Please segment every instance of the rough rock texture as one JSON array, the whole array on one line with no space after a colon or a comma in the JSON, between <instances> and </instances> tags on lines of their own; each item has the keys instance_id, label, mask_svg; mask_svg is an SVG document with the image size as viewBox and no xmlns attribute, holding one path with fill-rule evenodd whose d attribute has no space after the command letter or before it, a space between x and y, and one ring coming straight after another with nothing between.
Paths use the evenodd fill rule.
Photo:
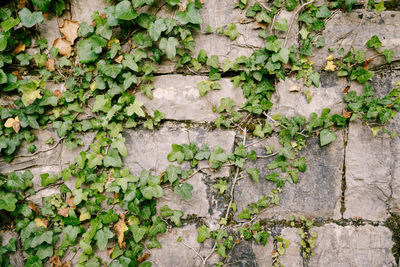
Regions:
<instances>
[{"instance_id":1,"label":"rough rock texture","mask_svg":"<svg viewBox=\"0 0 400 267\"><path fill-rule=\"evenodd\" d=\"M373 12L369 12L362 10L355 10L349 13L334 12L332 18L327 21L325 30L323 32L325 39L325 47L314 50L311 60L315 62L314 68L319 69L323 69L326 64L326 57L332 53L337 57L339 48L344 48L344 54L351 48L365 50L367 41L374 35L378 36L382 43L382 47L386 49L393 49L395 53L393 60L399 59L400 53L400 32L397 30L400 13L393 11L386 11L379 13ZM373 60L370 66L379 66L385 62L384 57L380 57ZM371 49L365 54L365 58L369 58L376 53ZM327 48L334 48L335 52L329 52Z\"/></svg>"},{"instance_id":2,"label":"rough rock texture","mask_svg":"<svg viewBox=\"0 0 400 267\"><path fill-rule=\"evenodd\" d=\"M297 229L293 228L283 228L281 234L283 238L288 240L291 242L290 243L283 256L280 257L281 263L283 265L286 267L293 267L302 266L303 262L303 259L300 254L300 247L299 243L301 239L297 232Z\"/></svg>"},{"instance_id":3,"label":"rough rock texture","mask_svg":"<svg viewBox=\"0 0 400 267\"><path fill-rule=\"evenodd\" d=\"M343 227L335 224L328 224L324 226L312 228L311 231L315 231L318 235L315 251L316 256L310 258L309 266L355 266L388 267L396 266L394 259L391 253L391 248L393 244L391 240L391 233L387 228L380 226L374 226L368 225L356 227L350 226Z\"/></svg>"},{"instance_id":4,"label":"rough rock texture","mask_svg":"<svg viewBox=\"0 0 400 267\"><path fill-rule=\"evenodd\" d=\"M208 80L207 77L195 76L171 75L166 76L157 76L154 81L153 99L151 101L145 94L139 94L138 99L145 103L146 108L150 114L153 114L154 110L158 110L164 113L166 119L179 120L190 120L198 122L209 122L214 120L220 115L212 110L212 106L220 106L220 98L229 97L234 100L236 105L244 104L245 100L241 88L234 88L229 79L223 79L217 82L221 83L222 90L210 90L205 96L201 97L197 85L200 81Z\"/></svg>"},{"instance_id":5,"label":"rough rock texture","mask_svg":"<svg viewBox=\"0 0 400 267\"><path fill-rule=\"evenodd\" d=\"M260 218L270 218L289 219L290 215L303 215L310 217L340 218L340 205L343 159L343 133L337 132L338 137L336 141L329 146L320 148L319 139L314 138L308 141L308 145L299 153L299 157L304 156L307 161L307 169L305 173L299 173L299 180L298 184L291 184L287 182L280 196L281 201L279 206L273 206L260 212ZM272 160L271 158L267 159L262 158L255 161L250 161L244 169L258 167L260 174L260 180L258 184L253 181L250 177L246 177L237 183L234 197L240 213L248 204L256 202L261 196L266 195L274 188L273 183L265 179L265 175L275 172L277 170L268 170L267 167ZM275 144L274 140L268 140L253 147L258 155L263 155L265 150L264 146Z\"/></svg>"}]
</instances>

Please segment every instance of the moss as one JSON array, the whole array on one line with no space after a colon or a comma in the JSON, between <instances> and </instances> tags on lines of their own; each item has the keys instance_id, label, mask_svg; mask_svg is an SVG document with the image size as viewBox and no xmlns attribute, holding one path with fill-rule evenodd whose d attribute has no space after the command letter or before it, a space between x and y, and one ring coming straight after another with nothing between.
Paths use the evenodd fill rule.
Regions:
<instances>
[{"instance_id":1,"label":"moss","mask_svg":"<svg viewBox=\"0 0 400 267\"><path fill-rule=\"evenodd\" d=\"M400 252L400 215L394 214L392 213L390 218L386 220L385 225L387 227L392 231L392 239L394 243L393 247L392 248L392 252L395 258L397 264L399 264Z\"/></svg>"}]
</instances>

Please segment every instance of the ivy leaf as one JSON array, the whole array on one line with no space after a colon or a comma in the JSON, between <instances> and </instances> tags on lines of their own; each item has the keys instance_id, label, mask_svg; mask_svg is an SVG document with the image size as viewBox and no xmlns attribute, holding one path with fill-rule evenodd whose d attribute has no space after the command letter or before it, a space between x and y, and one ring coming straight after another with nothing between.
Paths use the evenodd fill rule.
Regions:
<instances>
[{"instance_id":1,"label":"ivy leaf","mask_svg":"<svg viewBox=\"0 0 400 267\"><path fill-rule=\"evenodd\" d=\"M88 38L81 40L78 44L78 55L80 63L89 63L93 62L97 60L98 56L102 51L102 48L106 46L107 45L107 41L103 38L97 35L93 35Z\"/></svg>"},{"instance_id":2,"label":"ivy leaf","mask_svg":"<svg viewBox=\"0 0 400 267\"><path fill-rule=\"evenodd\" d=\"M211 229L204 225L203 225L197 229L198 233L197 241L200 243L202 243L207 239L211 237Z\"/></svg>"},{"instance_id":3,"label":"ivy leaf","mask_svg":"<svg viewBox=\"0 0 400 267\"><path fill-rule=\"evenodd\" d=\"M267 50L272 51L276 53L281 49L282 43L280 40L277 40L276 36L271 36L267 38L267 41L265 47Z\"/></svg>"},{"instance_id":4,"label":"ivy leaf","mask_svg":"<svg viewBox=\"0 0 400 267\"><path fill-rule=\"evenodd\" d=\"M384 49L383 54L384 55L387 62L390 63L391 63L392 59L394 55L394 51L391 49Z\"/></svg>"},{"instance_id":5,"label":"ivy leaf","mask_svg":"<svg viewBox=\"0 0 400 267\"><path fill-rule=\"evenodd\" d=\"M192 194L191 191L193 190L193 186L187 183L184 183L180 186L178 185L174 187L174 190L175 194L180 195L183 199L188 200L192 198Z\"/></svg>"},{"instance_id":6,"label":"ivy leaf","mask_svg":"<svg viewBox=\"0 0 400 267\"><path fill-rule=\"evenodd\" d=\"M11 212L15 210L16 206L17 205L15 205L18 201L15 195L12 193L7 192L3 191L0 190L0 210L5 210Z\"/></svg>"},{"instance_id":7,"label":"ivy leaf","mask_svg":"<svg viewBox=\"0 0 400 267\"><path fill-rule=\"evenodd\" d=\"M161 38L161 40L159 44L160 49L164 50L166 53L167 57L171 60L175 58L176 54L176 48L179 44L178 40L174 37L169 37L168 39L164 38Z\"/></svg>"},{"instance_id":8,"label":"ivy leaf","mask_svg":"<svg viewBox=\"0 0 400 267\"><path fill-rule=\"evenodd\" d=\"M132 54L125 54L124 57L124 61L123 59L122 64L125 68L127 67L136 72L139 71L139 68L135 60L134 59L134 55Z\"/></svg>"},{"instance_id":9,"label":"ivy leaf","mask_svg":"<svg viewBox=\"0 0 400 267\"><path fill-rule=\"evenodd\" d=\"M274 23L274 28L279 31L283 31L284 32L288 30L288 23L287 19L286 19L283 18L278 21Z\"/></svg>"},{"instance_id":10,"label":"ivy leaf","mask_svg":"<svg viewBox=\"0 0 400 267\"><path fill-rule=\"evenodd\" d=\"M357 0L345 0L345 3L346 11L349 12L351 11L353 7Z\"/></svg>"},{"instance_id":11,"label":"ivy leaf","mask_svg":"<svg viewBox=\"0 0 400 267\"><path fill-rule=\"evenodd\" d=\"M150 228L148 232L149 236L154 236L157 234L161 233L165 233L166 231L166 225L159 216L153 216L152 218L153 224Z\"/></svg>"},{"instance_id":12,"label":"ivy leaf","mask_svg":"<svg viewBox=\"0 0 400 267\"><path fill-rule=\"evenodd\" d=\"M336 140L337 136L335 133L331 132L327 129L323 129L320 133L320 142L321 146L324 146Z\"/></svg>"},{"instance_id":13,"label":"ivy leaf","mask_svg":"<svg viewBox=\"0 0 400 267\"><path fill-rule=\"evenodd\" d=\"M200 150L196 153L195 158L197 160L208 160L211 154L210 152L210 148L207 145L203 144Z\"/></svg>"},{"instance_id":14,"label":"ivy leaf","mask_svg":"<svg viewBox=\"0 0 400 267\"><path fill-rule=\"evenodd\" d=\"M187 6L185 11L181 11L177 12L176 17L176 18L180 23L185 25L186 24L190 23L195 24L201 24L203 21L200 15L199 11L196 7L196 4L193 2L189 2Z\"/></svg>"},{"instance_id":15,"label":"ivy leaf","mask_svg":"<svg viewBox=\"0 0 400 267\"><path fill-rule=\"evenodd\" d=\"M51 0L32 0L32 4L38 9L44 12L47 12L50 6L50 4Z\"/></svg>"},{"instance_id":16,"label":"ivy leaf","mask_svg":"<svg viewBox=\"0 0 400 267\"><path fill-rule=\"evenodd\" d=\"M92 112L96 112L100 111L107 112L111 109L111 101L110 97L107 96L109 95L97 95L94 103L92 108Z\"/></svg>"},{"instance_id":17,"label":"ivy leaf","mask_svg":"<svg viewBox=\"0 0 400 267\"><path fill-rule=\"evenodd\" d=\"M179 145L175 144L172 144L171 147L172 147L172 151L168 154L167 159L171 162L176 161L180 164L182 164L185 157L184 153L183 152L183 147Z\"/></svg>"},{"instance_id":18,"label":"ivy leaf","mask_svg":"<svg viewBox=\"0 0 400 267\"><path fill-rule=\"evenodd\" d=\"M378 49L379 48L382 46L382 42L380 41L378 36L376 35L373 36L368 40L366 44L368 46L366 47Z\"/></svg>"},{"instance_id":19,"label":"ivy leaf","mask_svg":"<svg viewBox=\"0 0 400 267\"><path fill-rule=\"evenodd\" d=\"M162 187L157 184L156 185L152 185L146 186L142 188L141 189L142 194L145 199L159 198L163 196L164 195L164 191L163 191Z\"/></svg>"},{"instance_id":20,"label":"ivy leaf","mask_svg":"<svg viewBox=\"0 0 400 267\"><path fill-rule=\"evenodd\" d=\"M199 82L197 85L199 92L199 93L201 97L205 95L207 92L211 90L211 82L207 80L202 80L204 81Z\"/></svg>"},{"instance_id":21,"label":"ivy leaf","mask_svg":"<svg viewBox=\"0 0 400 267\"><path fill-rule=\"evenodd\" d=\"M217 55L213 55L209 57L206 61L206 65L211 67L215 69L219 69L219 59Z\"/></svg>"},{"instance_id":22,"label":"ivy leaf","mask_svg":"<svg viewBox=\"0 0 400 267\"><path fill-rule=\"evenodd\" d=\"M124 0L116 5L115 8L115 15L118 19L123 20L131 20L137 17L138 15L135 10L132 9L130 1L126 0Z\"/></svg>"},{"instance_id":23,"label":"ivy leaf","mask_svg":"<svg viewBox=\"0 0 400 267\"><path fill-rule=\"evenodd\" d=\"M19 91L23 94L21 99L24 105L27 106L31 104L38 98L42 98L42 96L40 94L40 90L37 90L37 84L32 81L25 80L19 83Z\"/></svg>"},{"instance_id":24,"label":"ivy leaf","mask_svg":"<svg viewBox=\"0 0 400 267\"><path fill-rule=\"evenodd\" d=\"M251 219L250 213L248 209L246 207L238 216L239 219Z\"/></svg>"},{"instance_id":25,"label":"ivy leaf","mask_svg":"<svg viewBox=\"0 0 400 267\"><path fill-rule=\"evenodd\" d=\"M298 5L298 0L286 0L286 9L289 11L291 11L295 9Z\"/></svg>"},{"instance_id":26,"label":"ivy leaf","mask_svg":"<svg viewBox=\"0 0 400 267\"><path fill-rule=\"evenodd\" d=\"M105 168L106 167L122 167L122 161L116 148L111 148L108 153L104 158L103 160Z\"/></svg>"},{"instance_id":27,"label":"ivy leaf","mask_svg":"<svg viewBox=\"0 0 400 267\"><path fill-rule=\"evenodd\" d=\"M32 12L28 9L26 8L24 8L18 12L19 18L20 16L21 24L25 27L29 28L39 23L42 23L44 19L42 12L38 11Z\"/></svg>"},{"instance_id":28,"label":"ivy leaf","mask_svg":"<svg viewBox=\"0 0 400 267\"><path fill-rule=\"evenodd\" d=\"M140 100L135 100L134 103L129 105L126 109L127 115L129 116L133 116L131 115L135 114L141 117L145 117L145 114L142 108L141 107L143 106L143 102L139 101Z\"/></svg>"},{"instance_id":29,"label":"ivy leaf","mask_svg":"<svg viewBox=\"0 0 400 267\"><path fill-rule=\"evenodd\" d=\"M97 63L97 67L100 73L102 73L114 79L117 77L122 70L122 65L120 64L107 64L105 60L101 60Z\"/></svg>"},{"instance_id":30,"label":"ivy leaf","mask_svg":"<svg viewBox=\"0 0 400 267\"><path fill-rule=\"evenodd\" d=\"M167 4L172 7L177 5L180 4L180 0L167 0Z\"/></svg>"},{"instance_id":31,"label":"ivy leaf","mask_svg":"<svg viewBox=\"0 0 400 267\"><path fill-rule=\"evenodd\" d=\"M251 176L254 181L258 183L259 181L259 172L257 168L250 168L246 170L249 175Z\"/></svg>"},{"instance_id":32,"label":"ivy leaf","mask_svg":"<svg viewBox=\"0 0 400 267\"><path fill-rule=\"evenodd\" d=\"M132 236L135 242L138 243L140 242L147 233L148 231L147 227L144 227L136 225L131 225L129 228L132 234Z\"/></svg>"},{"instance_id":33,"label":"ivy leaf","mask_svg":"<svg viewBox=\"0 0 400 267\"><path fill-rule=\"evenodd\" d=\"M1 23L1 27L2 27L4 32L6 32L8 31L15 26L16 26L20 23L20 19L18 18L9 17L8 19L2 22Z\"/></svg>"},{"instance_id":34,"label":"ivy leaf","mask_svg":"<svg viewBox=\"0 0 400 267\"><path fill-rule=\"evenodd\" d=\"M238 37L239 33L238 33L236 24L232 23L228 24L224 31L224 34L230 38L231 40L235 40Z\"/></svg>"},{"instance_id":35,"label":"ivy leaf","mask_svg":"<svg viewBox=\"0 0 400 267\"><path fill-rule=\"evenodd\" d=\"M170 164L165 171L168 179L171 184L177 180L178 178L178 174L179 176L182 172L181 168L174 165Z\"/></svg>"},{"instance_id":36,"label":"ivy leaf","mask_svg":"<svg viewBox=\"0 0 400 267\"><path fill-rule=\"evenodd\" d=\"M317 18L329 18L332 14L329 9L327 5L325 4L324 4L319 7L317 12L316 15Z\"/></svg>"},{"instance_id":37,"label":"ivy leaf","mask_svg":"<svg viewBox=\"0 0 400 267\"><path fill-rule=\"evenodd\" d=\"M108 227L105 227L97 231L95 237L97 247L98 245L99 250L104 250L106 247L108 243L108 239L112 238L114 235L109 229Z\"/></svg>"},{"instance_id":38,"label":"ivy leaf","mask_svg":"<svg viewBox=\"0 0 400 267\"><path fill-rule=\"evenodd\" d=\"M302 157L296 160L292 163L292 166L298 168L299 171L304 172L305 172L306 168L306 161L305 157Z\"/></svg>"},{"instance_id":39,"label":"ivy leaf","mask_svg":"<svg viewBox=\"0 0 400 267\"><path fill-rule=\"evenodd\" d=\"M41 186L46 186L55 182L56 182L57 179L53 176L48 174L49 173L43 173L45 174L40 174L41 180Z\"/></svg>"},{"instance_id":40,"label":"ivy leaf","mask_svg":"<svg viewBox=\"0 0 400 267\"><path fill-rule=\"evenodd\" d=\"M123 246L124 233L128 230L128 228L124 220L124 218L120 218L117 223L113 226L113 228L115 231L117 235L118 239L118 245L119 245L121 249Z\"/></svg>"},{"instance_id":41,"label":"ivy leaf","mask_svg":"<svg viewBox=\"0 0 400 267\"><path fill-rule=\"evenodd\" d=\"M358 67L355 71L353 71L350 77L352 80L357 79L358 82L362 84L366 83L366 82L374 76L374 72L373 71L369 71L362 67Z\"/></svg>"},{"instance_id":42,"label":"ivy leaf","mask_svg":"<svg viewBox=\"0 0 400 267\"><path fill-rule=\"evenodd\" d=\"M111 148L117 148L122 157L126 157L127 155L127 149L125 143L125 139L120 133L119 136L115 139L113 141L111 145Z\"/></svg>"},{"instance_id":43,"label":"ivy leaf","mask_svg":"<svg viewBox=\"0 0 400 267\"><path fill-rule=\"evenodd\" d=\"M164 19L159 19L154 22L151 23L148 30L150 37L154 40L152 41L157 41L160 37L162 32L168 29L164 21Z\"/></svg>"}]
</instances>

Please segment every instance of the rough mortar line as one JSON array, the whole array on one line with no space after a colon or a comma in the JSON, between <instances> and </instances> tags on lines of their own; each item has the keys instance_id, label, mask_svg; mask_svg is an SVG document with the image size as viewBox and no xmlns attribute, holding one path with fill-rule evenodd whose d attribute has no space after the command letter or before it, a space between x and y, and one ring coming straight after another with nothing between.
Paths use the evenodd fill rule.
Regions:
<instances>
[{"instance_id":1,"label":"rough mortar line","mask_svg":"<svg viewBox=\"0 0 400 267\"><path fill-rule=\"evenodd\" d=\"M345 203L346 183L346 153L348 141L349 130L349 126L348 125L344 127L343 138L343 143L344 147L343 152L342 178L341 191L342 189L341 200L341 204L340 211L342 220L345 210Z\"/></svg>"}]
</instances>

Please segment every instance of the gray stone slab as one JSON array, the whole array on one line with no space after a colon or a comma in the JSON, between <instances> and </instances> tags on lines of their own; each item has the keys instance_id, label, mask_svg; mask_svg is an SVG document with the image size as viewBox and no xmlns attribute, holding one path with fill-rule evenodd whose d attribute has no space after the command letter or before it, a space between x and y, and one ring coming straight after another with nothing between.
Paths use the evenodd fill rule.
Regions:
<instances>
[{"instance_id":1,"label":"gray stone slab","mask_svg":"<svg viewBox=\"0 0 400 267\"><path fill-rule=\"evenodd\" d=\"M75 20L79 22L79 23L86 22L90 25L92 21L91 16L92 16L94 12L98 11L100 14L104 13L104 8L107 7L107 1L105 0L75 0L71 1L71 16L72 20Z\"/></svg>"},{"instance_id":2,"label":"gray stone slab","mask_svg":"<svg viewBox=\"0 0 400 267\"><path fill-rule=\"evenodd\" d=\"M369 127L359 122L354 122L349 124L348 143L346 149L346 178L345 207L344 218L360 217L366 219L384 221L389 215L389 210L392 209L396 212L400 212L400 167L398 157L400 150L400 142L398 137L392 139L388 136L384 137L374 137ZM376 76L371 83L377 91L376 96L382 97L396 86L394 84L400 77L400 72L397 71ZM399 132L400 128L400 117L397 115L394 119L388 122L385 126L389 131Z\"/></svg>"},{"instance_id":3,"label":"gray stone slab","mask_svg":"<svg viewBox=\"0 0 400 267\"><path fill-rule=\"evenodd\" d=\"M324 108L330 108L332 113L342 114L344 108L343 91L347 85L347 79L339 78L333 73L321 72L321 82L320 87L311 86L310 89L304 85L302 80L298 80L294 77L288 78L284 81L280 80L275 87L276 91L271 99L274 105L268 113L272 114L280 113L289 117L296 115L306 116L307 120L313 111L319 115ZM309 90L312 98L311 102L308 105L305 93L306 90Z\"/></svg>"},{"instance_id":4,"label":"gray stone slab","mask_svg":"<svg viewBox=\"0 0 400 267\"><path fill-rule=\"evenodd\" d=\"M183 244L184 243L196 250L203 258L209 255L213 246L210 239L207 240L203 243L197 243L197 237L198 233L195 225L188 225L181 228L175 228L168 230L168 232L162 235L157 236L158 241L162 244L162 249L151 249L151 256L147 259L154 264L152 266L162 267L181 266L202 266L202 261L196 254L194 251ZM215 252L214 255L207 261L208 265L206 266L211 266L217 262L219 257ZM182 242L177 242L178 237L182 237Z\"/></svg>"},{"instance_id":5,"label":"gray stone slab","mask_svg":"<svg viewBox=\"0 0 400 267\"><path fill-rule=\"evenodd\" d=\"M373 35L377 35L383 44L381 49L394 49L394 55L393 60L398 60L400 57L400 32L398 28L400 16L400 12L396 11L385 11L380 13L374 12L370 12L363 10L354 10L349 13L335 12L331 19L327 20L326 27L322 34L325 38L325 46L322 48L314 48L313 55L310 60L315 61L314 68L321 71L326 65L326 57L332 53L328 51L328 48L334 48L334 56L339 58L343 56L337 55L339 48L344 48L345 54L350 48L367 50L364 58L368 58L376 54L375 50L367 49L365 44ZM369 67L377 66L386 63L384 57L378 57L373 60Z\"/></svg>"},{"instance_id":6,"label":"gray stone slab","mask_svg":"<svg viewBox=\"0 0 400 267\"><path fill-rule=\"evenodd\" d=\"M256 244L254 241L252 244L252 249L256 259L256 261L259 267L268 267L272 266L272 252L274 248L274 241L272 237L269 237L266 246L262 246L261 244Z\"/></svg>"},{"instance_id":7,"label":"gray stone slab","mask_svg":"<svg viewBox=\"0 0 400 267\"><path fill-rule=\"evenodd\" d=\"M299 157L304 156L306 159L307 168L305 173L299 173L299 180L298 184L291 184L287 182L280 195L280 205L270 207L261 211L259 217L263 219L289 219L290 215L303 215L307 217L320 217L337 219L341 217L340 212L340 206L343 160L344 154L343 133L340 131L336 132L338 137L336 141L325 147L320 147L319 138L312 138L307 141L307 146L299 153ZM262 158L255 161L248 161L244 169L251 168L258 168L260 175L260 179L259 183L255 183L250 177L246 177L238 182L235 190L234 199L238 209L238 214L251 203L255 203L262 196L267 195L274 187L273 183L264 179L265 176L278 170L268 170L267 165L275 159L273 157L265 159ZM257 155L264 155L265 148L265 144L272 145L277 141L267 140L252 147L257 153Z\"/></svg>"},{"instance_id":8,"label":"gray stone slab","mask_svg":"<svg viewBox=\"0 0 400 267\"><path fill-rule=\"evenodd\" d=\"M314 250L317 255L310 257L309 267L330 266L339 266L341 267L350 266L389 267L396 266L391 250L393 243L391 239L392 234L387 228L380 226L376 226L366 225L357 227L353 226L347 226L343 227L335 224L328 224L321 227L315 227L310 230L317 232L316 246Z\"/></svg>"},{"instance_id":9,"label":"gray stone slab","mask_svg":"<svg viewBox=\"0 0 400 267\"><path fill-rule=\"evenodd\" d=\"M199 146L202 143L215 145L219 145L224 151L229 152L233 151L235 133L231 131L218 130L210 132L206 129L202 127L196 127L191 129L185 128L185 124L164 123L163 126L158 129L151 131L144 129L138 129L125 131L125 136L127 144L128 154L124 161L134 175L139 175L142 169L146 169L158 174L165 170L171 162L167 161L167 156L171 150L171 144L187 144L191 141L195 143ZM183 164L184 168L188 168L188 165Z\"/></svg>"},{"instance_id":10,"label":"gray stone slab","mask_svg":"<svg viewBox=\"0 0 400 267\"><path fill-rule=\"evenodd\" d=\"M281 236L285 239L290 241L290 243L287 249L286 250L284 255L280 256L280 262L283 266L288 267L296 267L303 266L303 259L300 254L300 247L299 243L301 239L297 232L297 228L283 228L281 234Z\"/></svg>"},{"instance_id":11,"label":"gray stone slab","mask_svg":"<svg viewBox=\"0 0 400 267\"><path fill-rule=\"evenodd\" d=\"M222 79L218 82L222 85L222 90L210 90L205 96L201 97L197 85L199 82L209 79L199 76L170 75L161 76L155 77L154 82L153 98L151 101L148 97L141 93L137 94L137 99L143 102L146 109L152 115L155 109L164 113L166 119L181 120L187 120L199 122L206 122L213 121L221 115L212 111L212 106L220 106L220 98L230 97L238 106L246 101L240 88L234 88L229 79Z\"/></svg>"},{"instance_id":12,"label":"gray stone slab","mask_svg":"<svg viewBox=\"0 0 400 267\"><path fill-rule=\"evenodd\" d=\"M0 231L0 246L4 246L8 244L11 238L15 238L16 240L16 245L17 251L15 252L9 253L7 254L10 260L11 264L17 267L20 267L25 265L23 253L21 249L21 245L19 241L19 235L12 231L7 231L9 230L5 231Z\"/></svg>"}]
</instances>

